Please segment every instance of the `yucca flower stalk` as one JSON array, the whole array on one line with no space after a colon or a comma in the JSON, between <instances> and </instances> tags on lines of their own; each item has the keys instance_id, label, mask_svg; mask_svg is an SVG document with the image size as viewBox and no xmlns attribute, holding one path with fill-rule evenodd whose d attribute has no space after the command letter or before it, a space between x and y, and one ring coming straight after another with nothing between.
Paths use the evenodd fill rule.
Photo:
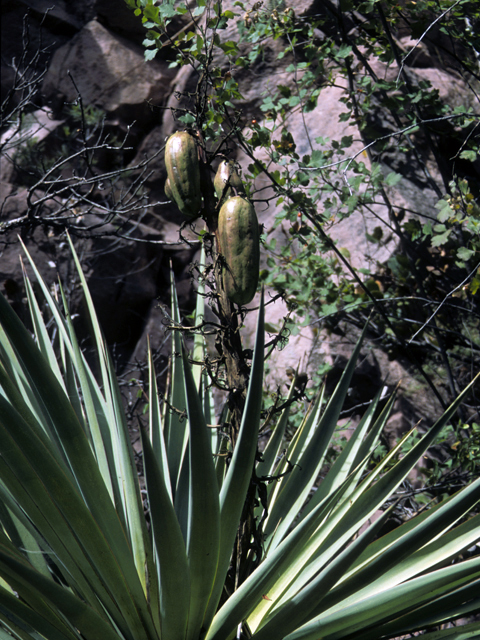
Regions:
<instances>
[{"instance_id":1,"label":"yucca flower stalk","mask_svg":"<svg viewBox=\"0 0 480 640\"><path fill-rule=\"evenodd\" d=\"M480 557L470 551L480 539L480 516L474 510L480 499L480 479L440 502L380 538L378 534L391 512L387 509L373 524L368 524L423 455L472 388L473 381L425 435L401 458L402 441L375 466L371 458L394 401L393 395L380 411L377 395L325 478L317 484L362 345L360 340L336 388L326 405L319 394L290 441L285 440L288 408L281 414L261 458L256 451L261 418L264 359L264 305L260 306L247 398L235 446L229 454L222 431L211 426L214 422L205 374L197 364L193 368L178 332L173 332L173 368L167 409L159 404L153 360L149 353L148 431L142 432L144 473L150 521L147 527L131 443L117 379L73 245L72 249L93 329L100 374L97 381L79 347L61 286L59 305L29 258L59 335L54 349L30 279L24 278L34 331L33 338L1 295L0 302L0 620L7 638L60 640L226 640L251 637L256 640L381 639L439 626L448 621L467 617L479 609ZM253 514L261 529L260 548L251 549L248 577L233 591L229 573L246 496L254 481L260 498ZM431 632L430 639L479 637L480 622ZM194 362L202 360L202 338L196 337ZM178 306L173 295L172 320L179 322ZM203 315L203 296L198 295L197 318Z\"/></svg>"}]
</instances>

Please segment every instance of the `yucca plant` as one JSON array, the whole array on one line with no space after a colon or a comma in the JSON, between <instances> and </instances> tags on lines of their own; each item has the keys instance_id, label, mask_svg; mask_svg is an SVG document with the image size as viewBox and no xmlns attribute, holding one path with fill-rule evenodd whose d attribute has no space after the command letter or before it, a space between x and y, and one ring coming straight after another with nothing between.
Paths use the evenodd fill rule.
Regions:
<instances>
[{"instance_id":1,"label":"yucca plant","mask_svg":"<svg viewBox=\"0 0 480 640\"><path fill-rule=\"evenodd\" d=\"M316 485L350 383L361 340L328 403L318 396L288 444L285 439L288 409L281 414L261 457L256 450L261 419L264 360L264 306L260 306L253 359L242 421L233 451L221 429L215 427L207 385L200 365L192 368L178 331L173 334L173 366L167 410L159 405L153 360L149 356L148 431L142 432L144 473L149 515L147 523L118 383L78 260L72 247L96 342L100 380L96 380L77 342L61 286L59 304L30 260L58 331L54 349L29 278L25 283L34 332L33 338L4 299L0 296L0 619L7 637L58 640L227 640L238 637L265 640L388 639L471 615L480 606L480 556L469 552L480 538L480 515L468 516L480 499L480 479L381 537L377 535L391 512L387 509L372 525L370 520L404 479L471 389L471 384L440 419L403 458L398 458L401 442L375 467L371 458L395 398L391 397L381 411L377 396L325 478ZM480 622L433 632L428 638L474 638L480 635ZM242 563L235 554L243 530L249 534ZM196 338L193 361L200 362L203 348L201 337ZM180 322L174 296L172 324ZM254 490L256 498L245 511L246 498ZM196 318L204 313L200 294Z\"/></svg>"}]
</instances>

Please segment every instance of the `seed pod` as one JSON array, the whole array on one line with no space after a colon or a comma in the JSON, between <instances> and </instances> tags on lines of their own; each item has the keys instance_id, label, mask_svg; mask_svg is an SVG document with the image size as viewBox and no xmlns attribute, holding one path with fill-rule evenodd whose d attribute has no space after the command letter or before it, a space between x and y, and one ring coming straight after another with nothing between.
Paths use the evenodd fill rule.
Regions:
<instances>
[{"instance_id":1,"label":"seed pod","mask_svg":"<svg viewBox=\"0 0 480 640\"><path fill-rule=\"evenodd\" d=\"M167 195L168 200L174 200L174 199L169 178L167 178L165 183L164 190L166 197Z\"/></svg>"},{"instance_id":2,"label":"seed pod","mask_svg":"<svg viewBox=\"0 0 480 640\"><path fill-rule=\"evenodd\" d=\"M238 195L227 200L220 209L218 224L217 238L219 251L223 257L222 272L223 286L229 299L240 306L249 303L255 295L259 276L259 230L258 221L253 204Z\"/></svg>"},{"instance_id":3,"label":"seed pod","mask_svg":"<svg viewBox=\"0 0 480 640\"><path fill-rule=\"evenodd\" d=\"M176 132L167 141L165 151L165 161L171 192L173 199L182 213L191 218L197 218L202 208L202 199L200 185L200 170L196 140L186 132Z\"/></svg>"},{"instance_id":4,"label":"seed pod","mask_svg":"<svg viewBox=\"0 0 480 640\"><path fill-rule=\"evenodd\" d=\"M222 204L226 202L226 200L236 195L245 195L243 183L235 167L234 161L227 161L223 160L220 164L217 170L214 181L214 188L218 199L220 200L224 191L225 186L228 184L223 197Z\"/></svg>"}]
</instances>

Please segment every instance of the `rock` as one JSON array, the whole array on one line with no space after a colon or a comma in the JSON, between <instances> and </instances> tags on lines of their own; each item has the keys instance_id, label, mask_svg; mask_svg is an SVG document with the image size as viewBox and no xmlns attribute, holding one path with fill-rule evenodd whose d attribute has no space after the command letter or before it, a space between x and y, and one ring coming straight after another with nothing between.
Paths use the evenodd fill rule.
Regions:
<instances>
[{"instance_id":1,"label":"rock","mask_svg":"<svg viewBox=\"0 0 480 640\"><path fill-rule=\"evenodd\" d=\"M246 123L250 119L263 117L260 107L267 92L274 92L278 85L290 86L294 84L295 72L285 70L294 61L290 54L279 57L280 53L284 54L287 42L280 39L269 39L263 43L262 52L248 68L231 68L222 51L217 48L213 49L213 65L221 69L222 73L230 73L238 83L241 98L236 100L236 104L242 112L242 122ZM246 27L238 20L228 22L226 29L219 30L218 34L222 42L231 41L237 42L239 46L239 55L247 55L253 47L241 38L239 31ZM230 10L239 16L243 15L233 0L228 0L221 5L223 10Z\"/></svg>"},{"instance_id":2,"label":"rock","mask_svg":"<svg viewBox=\"0 0 480 640\"><path fill-rule=\"evenodd\" d=\"M131 8L122 0L93 0L94 8L96 12L98 21L111 31L115 32L140 46L145 36L146 30L142 22L141 16L135 16Z\"/></svg>"},{"instance_id":3,"label":"rock","mask_svg":"<svg viewBox=\"0 0 480 640\"><path fill-rule=\"evenodd\" d=\"M93 105L118 117L130 121L136 119L144 130L155 121L155 116L148 103L160 104L164 101L174 74L165 63L154 61L145 65L143 50L109 31L94 19L86 25L79 34L68 43L55 52L43 85L43 94L48 101L57 105L64 102L76 103L78 99L77 89L80 94L84 105Z\"/></svg>"},{"instance_id":4,"label":"rock","mask_svg":"<svg viewBox=\"0 0 480 640\"><path fill-rule=\"evenodd\" d=\"M111 240L95 240L92 254L88 262L91 266L88 275L88 283L99 319L103 328L108 344L115 345L116 355L122 365L135 347L140 335L150 307L157 294L156 280L162 254L155 245L125 241L120 248L111 252Z\"/></svg>"},{"instance_id":5,"label":"rock","mask_svg":"<svg viewBox=\"0 0 480 640\"><path fill-rule=\"evenodd\" d=\"M1 203L2 221L4 222L13 220L25 215L28 208L28 191L24 189L19 190L17 193L10 195L11 190L6 189L8 192L5 198Z\"/></svg>"},{"instance_id":6,"label":"rock","mask_svg":"<svg viewBox=\"0 0 480 640\"><path fill-rule=\"evenodd\" d=\"M406 66L416 68L427 68L435 66L435 62L433 57L426 46L422 41L414 40L409 36L405 36L399 39L398 44L403 54L402 59L403 62Z\"/></svg>"},{"instance_id":7,"label":"rock","mask_svg":"<svg viewBox=\"0 0 480 640\"><path fill-rule=\"evenodd\" d=\"M42 12L35 9L36 2L32 0L21 2L14 0L4 0L2 4L1 35L2 51L0 67L0 87L1 91L0 100L4 108L4 100L9 96L9 107L18 106L26 96L27 92L35 91L32 81L44 71L51 55L54 50L68 41L72 36L73 25L67 26L65 30L50 31L49 25L54 28L62 23L58 19L62 12L55 12L56 19L51 19ZM28 67L28 79L30 83L23 91L10 91L17 81L18 87L19 75ZM7 111L2 110L2 121ZM48 1L47 5L51 8L53 4ZM38 97L33 93L32 98Z\"/></svg>"},{"instance_id":8,"label":"rock","mask_svg":"<svg viewBox=\"0 0 480 640\"><path fill-rule=\"evenodd\" d=\"M59 120L55 119L52 111L46 107L33 112L26 117L20 132L12 137L9 137L9 133L2 135L2 145L8 137L8 143L7 147L23 143L27 140L33 140L36 142L40 142L44 140L61 125L66 121L63 119Z\"/></svg>"},{"instance_id":9,"label":"rock","mask_svg":"<svg viewBox=\"0 0 480 640\"><path fill-rule=\"evenodd\" d=\"M14 186L9 182L2 180L0 183L0 215L3 219L3 211L5 203L7 199L12 193ZM0 174L3 170L3 166L2 159L0 159Z\"/></svg>"},{"instance_id":10,"label":"rock","mask_svg":"<svg viewBox=\"0 0 480 640\"><path fill-rule=\"evenodd\" d=\"M156 295L144 317L144 322L142 332L137 341L133 352L130 357L130 361L136 365L129 372L129 376L146 382L145 365L148 359L148 346L151 346L159 387L164 390L169 372L168 366L171 355L172 337L172 332L167 328L170 323L171 302L170 297L170 289L171 283L170 270L173 270L176 291L182 323L186 314L190 313L195 304L190 266L194 257L195 250L185 250L183 246L178 248L164 247L164 255L156 277ZM213 315L207 307L206 315Z\"/></svg>"},{"instance_id":11,"label":"rock","mask_svg":"<svg viewBox=\"0 0 480 640\"><path fill-rule=\"evenodd\" d=\"M4 166L7 173L3 173L4 170L2 166L2 178L8 180L13 171L13 161L18 152L22 150L26 144L36 144L47 140L50 135L60 126L66 121L63 119L59 120L54 118L53 112L46 107L45 109L39 109L27 115L21 123L15 124L5 131L0 138L0 146L2 150L2 156L1 161Z\"/></svg>"},{"instance_id":12,"label":"rock","mask_svg":"<svg viewBox=\"0 0 480 640\"><path fill-rule=\"evenodd\" d=\"M146 182L157 198L164 199L164 184L166 177L166 171L163 151L167 138L177 130L183 130L185 126L178 122L174 110L191 106L191 100L186 96L195 94L197 82L197 75L188 65L180 69L171 83L168 90L168 98L165 111L163 113L163 120L161 124L153 128L150 132L146 134L139 146L135 157L129 166L135 166L146 158L153 158L149 163L149 170Z\"/></svg>"},{"instance_id":13,"label":"rock","mask_svg":"<svg viewBox=\"0 0 480 640\"><path fill-rule=\"evenodd\" d=\"M0 206L2 206L6 196L10 193L14 186L10 184L14 171L14 167L13 164L6 155L0 155L0 174L1 178L0 185ZM9 185L10 188L7 188L6 185Z\"/></svg>"},{"instance_id":14,"label":"rock","mask_svg":"<svg viewBox=\"0 0 480 640\"><path fill-rule=\"evenodd\" d=\"M317 149L326 150L330 148L330 141L337 141L350 135L353 139L353 143L341 158L346 160L350 157L360 159L369 167L367 155L362 155L363 143L357 127L338 120L344 108L340 100L344 92L339 86L323 88L318 104L315 109L308 113L294 112L288 120L288 128L297 144L296 152L301 158ZM338 246L348 250L351 262L355 268L366 268L371 266L372 261L382 261L388 258L395 247L394 243L390 246L370 242L367 238L365 232L372 234L374 228L379 225L379 220L388 221L388 208L380 204L375 204L367 209L359 208L346 219L328 223L325 228ZM290 236L290 223L277 224L276 218L284 205L275 206L275 200L270 200L268 205L257 204L258 221L266 228L268 241L274 238L282 246ZM262 200L272 198L274 192L269 186L269 179L261 173L255 180L255 191ZM342 173L343 167L339 166L336 175L331 179L337 179L340 183L353 177L351 172ZM251 161L243 152L237 156L238 163L245 169ZM269 157L261 150L257 155L260 160L267 162ZM319 136L328 140L323 145L315 141ZM282 169L271 163L268 170ZM295 165L290 165L290 172L295 172ZM319 203L319 212L323 211Z\"/></svg>"},{"instance_id":15,"label":"rock","mask_svg":"<svg viewBox=\"0 0 480 640\"><path fill-rule=\"evenodd\" d=\"M82 26L81 16L75 15L75 11L72 12L64 0L58 0L53 4L47 0L21 0L22 4L26 5L30 10L30 15L38 17L41 21L43 27L53 33L57 33L70 36L80 30Z\"/></svg>"},{"instance_id":16,"label":"rock","mask_svg":"<svg viewBox=\"0 0 480 640\"><path fill-rule=\"evenodd\" d=\"M185 127L177 120L181 109L193 107L199 76L190 66L170 70L165 59L173 53L166 46L151 63L145 64L142 43L146 29L122 0L58 0L50 11L47 0L5 0L2 4L2 48L8 65L13 57L22 60L22 18L25 7L31 7L30 22L33 46L39 43L41 20L45 43L53 56L42 88L48 109L36 98L28 134L47 144L64 117L56 115L61 105L77 102L79 90L84 106L93 105L107 112L104 133L122 140L127 127L136 118L138 127L126 143L134 149L123 157L129 169L150 156L155 158L148 164L146 181L138 190L147 203L160 202L143 217L136 232L143 241L164 239L172 244L161 249L155 244L122 242L86 241L84 258L94 295L109 342L117 342L116 356L145 360L146 334L152 333L154 348L163 343L161 316L154 299L169 295L168 271L170 258L174 258L176 272L180 277L181 305L191 311L191 284L186 265L192 260L198 241L185 251L175 244L179 236L179 214L175 206L162 204L165 173L162 149L169 134ZM312 149L327 148L331 142L316 143L318 136L336 141L351 135L354 142L343 157L357 157L369 166L363 146L371 140L355 126L338 121L344 107L340 100L343 91L332 65L332 85L322 87L319 104L310 114L290 113L286 123L294 137L299 155L310 154ZM230 67L221 51L215 51L213 64L236 79L243 98L236 103L243 112L243 126L255 118L261 124L265 115L260 108L265 93L275 92L280 83L296 90L298 77L286 69L293 59L279 57L287 43L279 39L264 42L264 55L251 62L250 68ZM401 181L387 192L396 208L429 214L444 185L418 133L412 138L421 156L417 163L399 150L395 136L389 149L373 159L380 162L384 173L395 171L402 175ZM300 329L284 350L273 353L268 380L271 388L286 383L285 368L299 365L310 373L326 362L338 367L350 354L357 336L326 335L316 330L322 323ZM369 242L364 234L389 221L388 208L379 201L368 210L357 209L347 220L332 219L326 229L338 246L347 249L354 267L369 269L386 260L398 247L394 240L384 244ZM469 106L467 96L474 96L458 76L441 67L435 47L427 41L435 34L432 28L422 42L409 39L401 29L395 34L405 62L405 75L414 86L427 79L451 105ZM335 20L326 19L338 10L334 0L285 0L265 0L259 11L270 11L274 5L293 6L298 19L313 17L326 32L316 31L316 40L339 39ZM2 159L1 207L2 222L27 215L27 192L19 188L19 179L5 155ZM52 283L57 275L51 265L63 264L54 251L67 253L48 228L36 228L27 239L39 246L37 257L42 271ZM255 182L258 196L257 211L270 236L281 242L290 237L290 224L276 224L277 207L259 201L272 193L262 189L269 184L261 175ZM390 372L389 383L408 376L407 369L393 364L380 354L378 367L373 361L362 370L362 394ZM22 286L18 263L19 245L11 245L2 255L0 284L15 297ZM374 135L390 135L402 128L384 106L372 98L368 116ZM267 306L267 320L271 331L279 330L288 308L281 299ZM98 203L113 203L124 185L121 178L112 189L109 181L94 193ZM220 39L238 42L242 53L250 51L239 35L240 18L219 32ZM368 61L380 79L395 80L399 70L394 64L387 65L369 56ZM245 318L245 346L251 346L257 314L251 313ZM407 422L404 408L398 406L389 426L401 432ZM11 86L13 70L2 63L2 92ZM171 24L172 34L192 20L189 12ZM354 39L356 25L347 11L343 27ZM222 7L239 15L244 12L231 0L225 0ZM459 149L441 148L445 158L452 158ZM427 163L434 177L427 180L420 161ZM93 172L106 170L99 153ZM252 159L238 153L239 162L245 169ZM339 168L335 177L341 183L350 176ZM96 215L94 204L91 212L84 212L84 223ZM198 238L190 229L183 234L195 242ZM141 172L132 170L127 180L135 180ZM12 138L13 152L22 139ZM54 212L55 199L45 203ZM49 58L41 57L40 71ZM70 70L77 87L67 75Z\"/></svg>"}]
</instances>

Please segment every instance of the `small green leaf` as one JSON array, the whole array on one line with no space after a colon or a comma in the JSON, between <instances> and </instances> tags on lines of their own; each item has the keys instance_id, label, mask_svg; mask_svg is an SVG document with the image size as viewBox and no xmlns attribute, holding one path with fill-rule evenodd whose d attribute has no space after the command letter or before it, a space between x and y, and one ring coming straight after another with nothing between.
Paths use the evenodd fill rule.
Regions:
<instances>
[{"instance_id":1,"label":"small green leaf","mask_svg":"<svg viewBox=\"0 0 480 640\"><path fill-rule=\"evenodd\" d=\"M467 160L471 162L475 162L477 158L477 152L473 150L464 150L459 154L459 158Z\"/></svg>"},{"instance_id":2,"label":"small green leaf","mask_svg":"<svg viewBox=\"0 0 480 640\"><path fill-rule=\"evenodd\" d=\"M144 57L147 62L153 60L155 57L158 51L157 49L146 49L144 53Z\"/></svg>"},{"instance_id":3,"label":"small green leaf","mask_svg":"<svg viewBox=\"0 0 480 640\"><path fill-rule=\"evenodd\" d=\"M391 172L386 176L385 180L385 184L388 186L394 186L400 182L403 178L401 174L393 172Z\"/></svg>"}]
</instances>

